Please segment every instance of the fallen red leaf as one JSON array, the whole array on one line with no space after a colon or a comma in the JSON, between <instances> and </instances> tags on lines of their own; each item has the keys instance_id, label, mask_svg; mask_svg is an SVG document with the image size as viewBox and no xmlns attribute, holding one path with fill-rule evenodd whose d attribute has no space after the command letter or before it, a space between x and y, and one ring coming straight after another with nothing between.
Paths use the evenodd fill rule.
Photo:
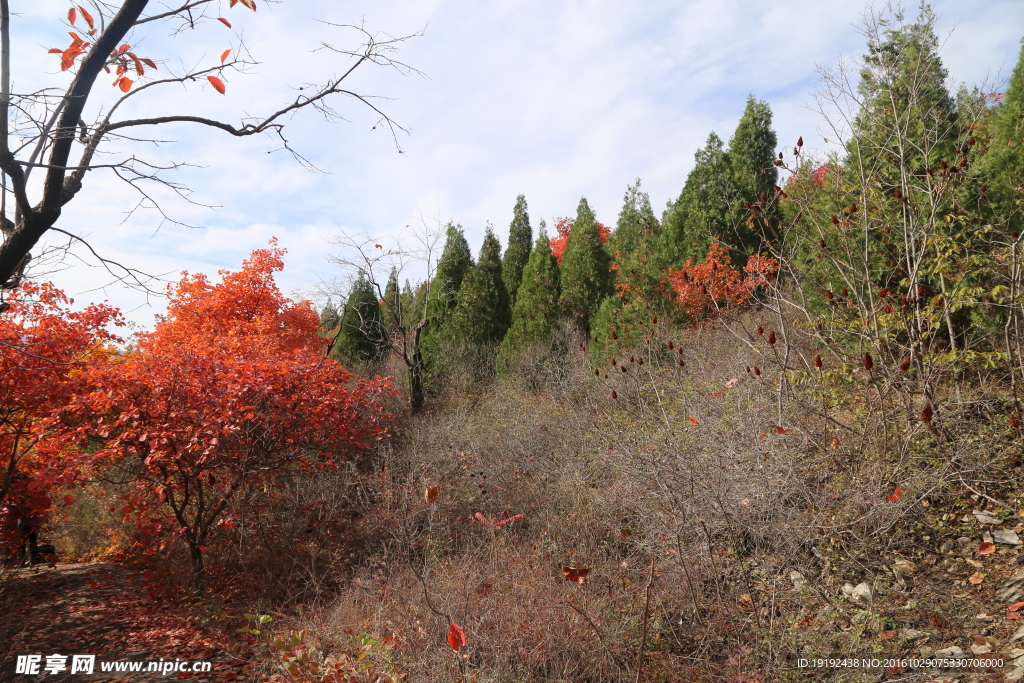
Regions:
<instances>
[{"instance_id":1,"label":"fallen red leaf","mask_svg":"<svg viewBox=\"0 0 1024 683\"><path fill-rule=\"evenodd\" d=\"M447 633L447 641L450 647L456 652L466 645L467 640L464 632L456 623L452 622Z\"/></svg>"},{"instance_id":2,"label":"fallen red leaf","mask_svg":"<svg viewBox=\"0 0 1024 683\"><path fill-rule=\"evenodd\" d=\"M979 544L976 552L980 555L985 555L995 553L996 547L993 543L989 542L983 542Z\"/></svg>"},{"instance_id":3,"label":"fallen red leaf","mask_svg":"<svg viewBox=\"0 0 1024 683\"><path fill-rule=\"evenodd\" d=\"M590 568L562 566L562 570L563 574L568 581L580 584L584 583L585 579L589 572Z\"/></svg>"},{"instance_id":4,"label":"fallen red leaf","mask_svg":"<svg viewBox=\"0 0 1024 683\"><path fill-rule=\"evenodd\" d=\"M691 415L687 415L688 419L691 424L696 425L700 425L701 423L694 417Z\"/></svg>"}]
</instances>

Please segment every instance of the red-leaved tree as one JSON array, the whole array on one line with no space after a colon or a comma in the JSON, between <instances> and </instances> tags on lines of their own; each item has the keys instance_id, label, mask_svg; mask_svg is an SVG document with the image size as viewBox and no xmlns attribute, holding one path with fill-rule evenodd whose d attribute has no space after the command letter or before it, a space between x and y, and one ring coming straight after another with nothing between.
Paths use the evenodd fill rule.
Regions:
<instances>
[{"instance_id":1,"label":"red-leaved tree","mask_svg":"<svg viewBox=\"0 0 1024 683\"><path fill-rule=\"evenodd\" d=\"M692 323L696 324L719 317L722 307L748 304L758 290L773 284L779 266L776 259L755 254L750 257L743 271L733 268L728 248L715 240L710 246L705 263L695 265L689 257L681 269L667 272L665 277L675 293L677 302Z\"/></svg>"},{"instance_id":2,"label":"red-leaved tree","mask_svg":"<svg viewBox=\"0 0 1024 683\"><path fill-rule=\"evenodd\" d=\"M120 364L88 373L96 389L75 399L60 415L65 445L83 446L92 438L101 444L94 454L96 465L117 464L132 474L132 484L122 514L134 517L140 531L140 548L151 551L180 537L188 547L194 588L204 588L204 552L217 525L234 525L236 507L255 484L268 485L285 471L297 468L331 467L336 461L353 456L386 433L386 417L378 397L391 390L389 380L357 381L338 363L325 356L325 340L318 335L318 317L309 305L284 298L274 283L273 274L283 268L283 249L273 248L254 251L238 273L222 271L222 282L213 285L204 275L186 275L173 292L167 314Z\"/></svg>"},{"instance_id":3,"label":"red-leaved tree","mask_svg":"<svg viewBox=\"0 0 1024 683\"><path fill-rule=\"evenodd\" d=\"M560 268L564 252L573 228L574 218L570 217L559 218L556 223L555 228L557 236L550 239L553 254L556 258ZM594 221L599 231L599 239L602 244L607 243L611 229L598 221Z\"/></svg>"},{"instance_id":4,"label":"red-leaved tree","mask_svg":"<svg viewBox=\"0 0 1024 683\"><path fill-rule=\"evenodd\" d=\"M73 484L76 470L63 460L55 460L36 446L45 433L41 423L81 388L83 369L92 364L106 364L108 344L119 340L106 326L123 324L118 310L104 305L94 305L79 311L70 310L71 300L52 285L25 282L8 294L0 320L0 469L0 504L9 510L3 517L9 521L15 508L22 514L39 515L50 506L50 495L53 488ZM5 525L4 533L14 533L10 525Z\"/></svg>"}]
</instances>

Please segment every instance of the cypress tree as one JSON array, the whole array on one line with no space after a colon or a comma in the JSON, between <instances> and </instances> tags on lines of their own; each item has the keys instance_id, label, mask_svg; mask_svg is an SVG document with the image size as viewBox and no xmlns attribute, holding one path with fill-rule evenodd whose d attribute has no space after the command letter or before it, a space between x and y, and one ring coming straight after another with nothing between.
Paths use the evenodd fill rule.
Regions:
<instances>
[{"instance_id":1,"label":"cypress tree","mask_svg":"<svg viewBox=\"0 0 1024 683\"><path fill-rule=\"evenodd\" d=\"M402 309L402 297L399 289L398 280L398 272L396 268L392 268L384 293L384 302L383 313L387 328L390 332L394 332L405 326L405 322Z\"/></svg>"},{"instance_id":2,"label":"cypress tree","mask_svg":"<svg viewBox=\"0 0 1024 683\"><path fill-rule=\"evenodd\" d=\"M520 194L517 198L510 227L508 244L506 248L503 260L503 277L509 294L510 300L514 305L523 275L523 271L530 256L532 237L532 230L530 225L527 204L524 195Z\"/></svg>"},{"instance_id":3,"label":"cypress tree","mask_svg":"<svg viewBox=\"0 0 1024 683\"><path fill-rule=\"evenodd\" d=\"M456 308L457 297L466 275L473 266L472 255L462 226L450 221L446 227L446 242L433 279L429 286L428 314L434 318L423 332L423 342L428 347L432 344L432 340L442 331L448 319Z\"/></svg>"},{"instance_id":4,"label":"cypress tree","mask_svg":"<svg viewBox=\"0 0 1024 683\"><path fill-rule=\"evenodd\" d=\"M706 145L695 153L695 165L689 174L680 195L675 202L670 203L663 216L663 223L656 251L655 261L659 271L669 268L677 268L691 257L695 263L702 262L706 255L711 241L716 238L723 239L732 234L732 228L730 215L733 192L730 180L732 175L721 138L713 132L709 135Z\"/></svg>"},{"instance_id":5,"label":"cypress tree","mask_svg":"<svg viewBox=\"0 0 1024 683\"><path fill-rule=\"evenodd\" d=\"M585 198L581 198L572 230L563 255L561 275L562 293L562 304L564 312L581 330L589 334L590 322L604 298L613 293L613 275L610 270L611 258L601 241L594 215Z\"/></svg>"},{"instance_id":6,"label":"cypress tree","mask_svg":"<svg viewBox=\"0 0 1024 683\"><path fill-rule=\"evenodd\" d=\"M329 300L325 305L319 316L321 329L325 332L333 332L338 326L340 319L336 306Z\"/></svg>"},{"instance_id":7,"label":"cypress tree","mask_svg":"<svg viewBox=\"0 0 1024 683\"><path fill-rule=\"evenodd\" d=\"M560 275L556 259L552 252L548 237L542 220L540 232L524 269L518 296L512 311L512 323L502 343L501 355L507 359L529 345L544 340L556 330L559 317Z\"/></svg>"},{"instance_id":8,"label":"cypress tree","mask_svg":"<svg viewBox=\"0 0 1024 683\"><path fill-rule=\"evenodd\" d=\"M608 241L608 248L617 266L615 281L630 290L648 289L650 272L649 263L652 251L658 238L661 227L651 207L649 196L640 189L641 182L638 177L633 185L628 186L615 228Z\"/></svg>"},{"instance_id":9,"label":"cypress tree","mask_svg":"<svg viewBox=\"0 0 1024 683\"><path fill-rule=\"evenodd\" d=\"M1021 212L1021 195L1014 189L1024 186L1024 43L1022 45L1018 61L1013 71L1002 100L996 108L989 129L991 140L984 162L984 174L988 182L987 195L991 203L997 220L1005 223L1007 228L1020 233L1024 228Z\"/></svg>"},{"instance_id":10,"label":"cypress tree","mask_svg":"<svg viewBox=\"0 0 1024 683\"><path fill-rule=\"evenodd\" d=\"M778 175L775 160L777 137L771 126L772 112L766 101L756 101L751 93L747 100L744 112L730 141L726 156L729 193L729 221L731 230L721 235L723 243L738 251L737 265L743 267L747 256L761 250L762 239L776 240L780 216L778 205L773 201Z\"/></svg>"},{"instance_id":11,"label":"cypress tree","mask_svg":"<svg viewBox=\"0 0 1024 683\"><path fill-rule=\"evenodd\" d=\"M928 5L922 5L917 20L911 24L904 24L902 11L894 14L895 28L888 20L878 19L881 34L869 40L858 90L863 104L855 119L853 134L847 144L848 155L846 165L866 178L882 184L885 190L901 186L905 194L909 189L903 181L906 171L923 177L928 167L937 168L941 162L951 160L957 131L955 104L945 84L947 73L938 55L938 39L934 32L935 14Z\"/></svg>"},{"instance_id":12,"label":"cypress tree","mask_svg":"<svg viewBox=\"0 0 1024 683\"><path fill-rule=\"evenodd\" d=\"M500 343L510 326L511 312L508 293L502 275L501 244L489 227L485 235L478 262L466 275L458 294L457 305L444 332L446 337L472 345L490 345Z\"/></svg>"},{"instance_id":13,"label":"cypress tree","mask_svg":"<svg viewBox=\"0 0 1024 683\"><path fill-rule=\"evenodd\" d=\"M344 362L362 362L374 360L380 357L387 340L382 313L374 286L362 272L353 285L340 318L339 330L335 339L331 356Z\"/></svg>"}]
</instances>

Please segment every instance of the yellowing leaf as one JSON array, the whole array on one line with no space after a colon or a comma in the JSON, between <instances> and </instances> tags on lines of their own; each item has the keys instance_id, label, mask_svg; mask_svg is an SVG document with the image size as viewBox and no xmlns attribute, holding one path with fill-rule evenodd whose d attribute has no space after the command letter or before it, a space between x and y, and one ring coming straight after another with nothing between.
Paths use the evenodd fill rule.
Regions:
<instances>
[{"instance_id":1,"label":"yellowing leaf","mask_svg":"<svg viewBox=\"0 0 1024 683\"><path fill-rule=\"evenodd\" d=\"M978 585L982 583L985 578L985 574L979 571L971 575L967 580L973 585Z\"/></svg>"}]
</instances>

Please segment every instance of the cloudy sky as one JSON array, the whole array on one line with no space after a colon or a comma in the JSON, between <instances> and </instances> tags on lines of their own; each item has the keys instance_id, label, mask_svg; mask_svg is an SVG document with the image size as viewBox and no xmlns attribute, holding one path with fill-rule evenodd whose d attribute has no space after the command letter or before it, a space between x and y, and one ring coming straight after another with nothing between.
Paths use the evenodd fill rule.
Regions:
<instances>
[{"instance_id":1,"label":"cloudy sky","mask_svg":"<svg viewBox=\"0 0 1024 683\"><path fill-rule=\"evenodd\" d=\"M132 37L133 49L159 63L162 73L188 66L214 66L223 50L246 45L257 64L243 74L228 72L226 96L201 83L150 89L123 106L122 117L197 114L229 121L274 110L297 95L296 89L345 70L345 58L318 45L356 48L361 34L337 25L358 23L380 39L423 33L404 42L394 56L423 75L368 65L356 70L348 84L354 92L386 98L373 101L411 134L399 133L402 154L369 109L351 98L333 103L343 120L330 122L310 110L286 121L289 144L325 172L307 172L269 137L236 139L218 131L183 125L138 130L157 142L112 141L102 163L132 156L162 165L189 164L164 176L191 189L188 203L158 186L142 186L161 206L129 213L141 195L107 170L92 171L81 194L66 207L57 227L84 237L102 255L173 282L182 270L208 272L238 268L243 257L275 235L289 252L280 283L285 291L310 296L338 274L326 257L339 250L330 241L339 234L368 234L384 242L421 220L461 222L475 251L490 220L504 243L516 195L525 193L533 223L573 214L581 195L588 199L602 222L613 225L627 185L639 176L657 212L680 191L696 150L713 130L728 141L750 93L770 103L780 143L790 145L802 134L808 151L824 152L828 125L813 109L819 69L858 59L866 43L858 28L868 10L861 0L781 0L771 3L730 0L538 1L380 0L365 3L295 0L270 5L259 0L257 14L225 2L208 15L229 18L232 30L212 20L171 36L170 26L150 23ZM953 84L1005 78L1016 62L1024 27L1022 0L941 0L935 3L943 58ZM14 90L19 92L68 83L48 49L68 43L64 3L14 0ZM162 300L119 286L79 247L53 279L81 302L109 300L143 327L162 309ZM115 92L102 78L91 115L114 101Z\"/></svg>"}]
</instances>

